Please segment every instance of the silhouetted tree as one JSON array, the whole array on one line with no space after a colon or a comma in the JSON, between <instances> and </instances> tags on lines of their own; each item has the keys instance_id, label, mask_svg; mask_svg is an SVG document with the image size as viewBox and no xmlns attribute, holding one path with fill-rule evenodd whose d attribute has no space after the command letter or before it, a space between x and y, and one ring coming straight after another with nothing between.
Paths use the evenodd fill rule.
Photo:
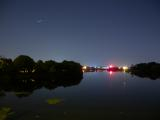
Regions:
<instances>
[{"instance_id":1,"label":"silhouetted tree","mask_svg":"<svg viewBox=\"0 0 160 120\"><path fill-rule=\"evenodd\" d=\"M134 65L132 65L129 71L133 74L134 74L141 77L148 77L152 79L155 79L160 78L160 64L155 62L151 62L147 63L142 63Z\"/></svg>"},{"instance_id":2,"label":"silhouetted tree","mask_svg":"<svg viewBox=\"0 0 160 120\"><path fill-rule=\"evenodd\" d=\"M30 57L25 55L21 55L17 57L16 57L13 63L14 63L14 65L17 71L20 72L21 71L31 73L33 71L35 64L34 60Z\"/></svg>"},{"instance_id":3,"label":"silhouetted tree","mask_svg":"<svg viewBox=\"0 0 160 120\"><path fill-rule=\"evenodd\" d=\"M45 61L44 66L46 71L51 72L52 72L52 73L56 71L56 68L55 67L57 63L56 62L52 60L47 60L49 61Z\"/></svg>"},{"instance_id":4,"label":"silhouetted tree","mask_svg":"<svg viewBox=\"0 0 160 120\"><path fill-rule=\"evenodd\" d=\"M35 69L35 73L41 74L42 73L47 72L45 71L44 62L42 60L38 60L35 64L35 68L33 69Z\"/></svg>"},{"instance_id":5,"label":"silhouetted tree","mask_svg":"<svg viewBox=\"0 0 160 120\"><path fill-rule=\"evenodd\" d=\"M54 73L56 70L56 66L55 68L56 64L58 63L52 60L49 60L44 62L41 60L37 61L37 62L35 66L35 73Z\"/></svg>"},{"instance_id":6,"label":"silhouetted tree","mask_svg":"<svg viewBox=\"0 0 160 120\"><path fill-rule=\"evenodd\" d=\"M65 61L67 60L63 61L63 62L58 64L56 67L56 72L57 72L64 75L68 75L69 77L69 75L72 76L73 75L74 76L78 75L76 76L82 75L82 66L80 64L73 61Z\"/></svg>"},{"instance_id":7,"label":"silhouetted tree","mask_svg":"<svg viewBox=\"0 0 160 120\"><path fill-rule=\"evenodd\" d=\"M1 56L0 61L0 72L12 72L14 68L13 69L13 64L12 59L4 58L5 57L2 58Z\"/></svg>"}]
</instances>

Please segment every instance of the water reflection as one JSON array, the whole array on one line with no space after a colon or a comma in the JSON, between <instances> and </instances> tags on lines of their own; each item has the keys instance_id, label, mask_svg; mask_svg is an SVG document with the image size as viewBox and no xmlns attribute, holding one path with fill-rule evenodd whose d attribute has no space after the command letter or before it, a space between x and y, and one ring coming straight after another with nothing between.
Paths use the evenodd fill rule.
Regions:
<instances>
[{"instance_id":1,"label":"water reflection","mask_svg":"<svg viewBox=\"0 0 160 120\"><path fill-rule=\"evenodd\" d=\"M42 88L43 87L52 90L60 86L66 87L76 85L80 83L82 79L82 76L69 76L65 75L59 76L48 76L44 75L40 76L34 76L33 78L28 76L19 76L15 77L6 75L7 76L1 76L0 79L0 97L6 96L5 95L6 93L4 92L14 92L15 95L20 98L28 96L32 94L34 90Z\"/></svg>"},{"instance_id":2,"label":"water reflection","mask_svg":"<svg viewBox=\"0 0 160 120\"><path fill-rule=\"evenodd\" d=\"M137 73L139 72L135 73L130 73L134 76L137 76L143 78L149 78L151 80L156 80L160 79L160 75L159 74L151 73L146 74L142 73Z\"/></svg>"},{"instance_id":3,"label":"water reflection","mask_svg":"<svg viewBox=\"0 0 160 120\"><path fill-rule=\"evenodd\" d=\"M113 73L112 71L109 71L109 72L110 77Z\"/></svg>"},{"instance_id":4,"label":"water reflection","mask_svg":"<svg viewBox=\"0 0 160 120\"><path fill-rule=\"evenodd\" d=\"M141 72L133 72L135 73L131 72L123 71L119 71L105 70L96 70L90 69L92 70L88 69L90 70L83 70L83 72L105 72L109 73L109 76L113 76L115 72L116 73L121 72L125 74L128 74L126 73L133 75L133 76L137 76L143 78L149 78L151 80L155 80L160 79L160 75L156 73L152 72L145 74Z\"/></svg>"}]
</instances>

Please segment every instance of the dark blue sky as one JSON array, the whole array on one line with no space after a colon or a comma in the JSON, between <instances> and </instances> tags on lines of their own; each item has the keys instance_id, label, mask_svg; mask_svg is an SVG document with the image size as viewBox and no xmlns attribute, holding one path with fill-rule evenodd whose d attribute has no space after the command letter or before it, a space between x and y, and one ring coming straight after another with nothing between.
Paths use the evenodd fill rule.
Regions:
<instances>
[{"instance_id":1,"label":"dark blue sky","mask_svg":"<svg viewBox=\"0 0 160 120\"><path fill-rule=\"evenodd\" d=\"M40 59L44 60L53 59L57 61L61 61L65 59L77 61L82 64L95 65L103 65L111 63L119 65L128 65L143 62L155 61L160 63L160 4L159 0L0 0L0 54L7 57L14 58L18 55L23 54L29 55L36 60Z\"/></svg>"}]
</instances>

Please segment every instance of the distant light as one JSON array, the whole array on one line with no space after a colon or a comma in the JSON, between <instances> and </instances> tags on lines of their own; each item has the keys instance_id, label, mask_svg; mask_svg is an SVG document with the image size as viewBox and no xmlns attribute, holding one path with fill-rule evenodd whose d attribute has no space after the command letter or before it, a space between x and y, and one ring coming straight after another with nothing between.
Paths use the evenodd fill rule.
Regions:
<instances>
[{"instance_id":1,"label":"distant light","mask_svg":"<svg viewBox=\"0 0 160 120\"><path fill-rule=\"evenodd\" d=\"M114 65L109 65L110 68L114 67L112 66Z\"/></svg>"},{"instance_id":2,"label":"distant light","mask_svg":"<svg viewBox=\"0 0 160 120\"><path fill-rule=\"evenodd\" d=\"M87 66L83 66L83 68L81 69L86 70L87 68Z\"/></svg>"},{"instance_id":3,"label":"distant light","mask_svg":"<svg viewBox=\"0 0 160 120\"><path fill-rule=\"evenodd\" d=\"M128 67L126 66L124 66L122 67L124 71L128 70Z\"/></svg>"},{"instance_id":4,"label":"distant light","mask_svg":"<svg viewBox=\"0 0 160 120\"><path fill-rule=\"evenodd\" d=\"M35 80L33 79L30 80L33 82L35 82Z\"/></svg>"}]
</instances>

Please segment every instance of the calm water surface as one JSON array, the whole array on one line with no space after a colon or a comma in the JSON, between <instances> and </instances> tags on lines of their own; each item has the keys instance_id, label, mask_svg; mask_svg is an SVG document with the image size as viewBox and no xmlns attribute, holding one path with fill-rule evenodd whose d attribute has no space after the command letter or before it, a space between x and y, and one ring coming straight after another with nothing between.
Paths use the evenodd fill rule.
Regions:
<instances>
[{"instance_id":1,"label":"calm water surface","mask_svg":"<svg viewBox=\"0 0 160 120\"><path fill-rule=\"evenodd\" d=\"M47 89L44 87L34 90L29 96L23 97L17 97L14 92L5 92L6 95L0 97L0 107L10 107L14 113L8 116L8 120L55 120L53 119L60 120L87 120L91 119L93 120L102 119L106 119L113 120L111 119L124 120L133 120L137 119L160 120L160 80L151 80L147 78L141 78L134 76L132 76L126 73L114 73L110 74L106 72L92 72L90 73L84 73L82 81L77 85L66 87L58 87L54 89ZM58 104L48 104L47 100L53 98L61 100Z\"/></svg>"}]
</instances>

